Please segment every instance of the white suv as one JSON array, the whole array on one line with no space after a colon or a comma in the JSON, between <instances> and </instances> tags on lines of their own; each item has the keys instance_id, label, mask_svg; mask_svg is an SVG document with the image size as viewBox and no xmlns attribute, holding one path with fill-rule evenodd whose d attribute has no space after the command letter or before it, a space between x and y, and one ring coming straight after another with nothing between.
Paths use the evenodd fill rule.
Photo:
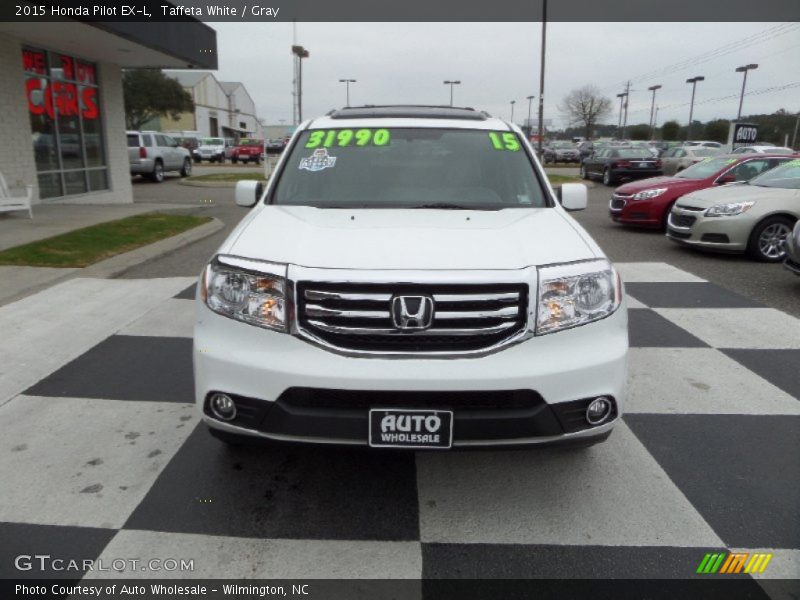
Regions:
<instances>
[{"instance_id":1,"label":"white suv","mask_svg":"<svg viewBox=\"0 0 800 600\"><path fill-rule=\"evenodd\" d=\"M239 182L236 203L253 207L204 270L198 289L193 356L197 405L214 436L232 443L256 439L412 448L436 448L546 444L588 445L605 439L621 416L624 404L628 343L627 316L620 278L594 241L566 212L586 207L586 188L579 184L564 184L559 202L523 133L516 126L472 109L408 106L345 108L300 125L264 191L257 182Z\"/></svg>"}]
</instances>

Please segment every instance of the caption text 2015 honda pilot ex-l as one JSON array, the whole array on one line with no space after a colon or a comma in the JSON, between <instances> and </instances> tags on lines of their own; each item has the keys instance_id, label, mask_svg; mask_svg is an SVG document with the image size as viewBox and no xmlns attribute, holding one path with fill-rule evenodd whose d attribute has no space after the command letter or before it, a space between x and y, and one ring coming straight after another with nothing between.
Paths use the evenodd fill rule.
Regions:
<instances>
[{"instance_id":1,"label":"caption text 2015 honda pilot ex-l","mask_svg":"<svg viewBox=\"0 0 800 600\"><path fill-rule=\"evenodd\" d=\"M232 443L255 439L427 449L549 444L588 445L604 440L622 415L626 384L627 316L620 277L596 244L566 211L585 208L588 194L582 184L564 184L557 199L522 132L516 126L471 109L413 106L344 108L300 125L263 191L256 181L237 184L236 204L253 207L204 270L198 288L193 356L197 403L214 436Z\"/></svg>"}]
</instances>

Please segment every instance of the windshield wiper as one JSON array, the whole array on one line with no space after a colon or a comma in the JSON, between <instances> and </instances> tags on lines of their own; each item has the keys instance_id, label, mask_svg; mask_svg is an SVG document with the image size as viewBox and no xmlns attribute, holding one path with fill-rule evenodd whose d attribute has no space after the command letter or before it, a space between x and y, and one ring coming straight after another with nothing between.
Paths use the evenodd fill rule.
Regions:
<instances>
[{"instance_id":1,"label":"windshield wiper","mask_svg":"<svg viewBox=\"0 0 800 600\"><path fill-rule=\"evenodd\" d=\"M475 210L472 208L461 205L452 203L431 203L417 206L409 207L416 209L440 209L463 210Z\"/></svg>"}]
</instances>

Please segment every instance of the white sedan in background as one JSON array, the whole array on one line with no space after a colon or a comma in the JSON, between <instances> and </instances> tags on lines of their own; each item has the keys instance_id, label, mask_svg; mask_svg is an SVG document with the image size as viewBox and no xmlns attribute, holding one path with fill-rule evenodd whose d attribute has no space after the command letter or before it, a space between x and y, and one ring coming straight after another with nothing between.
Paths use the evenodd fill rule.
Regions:
<instances>
[{"instance_id":1,"label":"white sedan in background","mask_svg":"<svg viewBox=\"0 0 800 600\"><path fill-rule=\"evenodd\" d=\"M793 149L786 147L781 147L761 145L755 145L751 146L748 146L736 148L732 154L760 153L761 154L765 153L786 154L788 155L796 153Z\"/></svg>"},{"instance_id":2,"label":"white sedan in background","mask_svg":"<svg viewBox=\"0 0 800 600\"><path fill-rule=\"evenodd\" d=\"M668 149L661 158L663 174L667 176L673 175L682 170L707 158L719 155L723 153L721 149L702 146L681 146Z\"/></svg>"},{"instance_id":3,"label":"white sedan in background","mask_svg":"<svg viewBox=\"0 0 800 600\"><path fill-rule=\"evenodd\" d=\"M767 262L781 262L786 256L786 241L800 216L800 159L789 161L746 182L715 187L688 194L677 201L669 215L667 237L680 244L723 252L748 253L755 259Z\"/></svg>"}]
</instances>

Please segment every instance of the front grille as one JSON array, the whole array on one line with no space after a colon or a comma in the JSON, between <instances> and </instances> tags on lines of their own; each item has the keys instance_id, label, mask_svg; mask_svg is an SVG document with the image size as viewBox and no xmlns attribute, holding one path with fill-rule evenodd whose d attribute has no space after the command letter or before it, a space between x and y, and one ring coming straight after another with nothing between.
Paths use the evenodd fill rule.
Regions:
<instances>
[{"instance_id":1,"label":"front grille","mask_svg":"<svg viewBox=\"0 0 800 600\"><path fill-rule=\"evenodd\" d=\"M687 233L676 231L678 230L670 229L669 232L669 236L676 239L687 239L691 238L691 233Z\"/></svg>"},{"instance_id":2,"label":"front grille","mask_svg":"<svg viewBox=\"0 0 800 600\"><path fill-rule=\"evenodd\" d=\"M683 210L689 211L693 211L698 212L706 210L705 208L692 206L680 205L679 208Z\"/></svg>"},{"instance_id":3,"label":"front grille","mask_svg":"<svg viewBox=\"0 0 800 600\"><path fill-rule=\"evenodd\" d=\"M719 243L729 243L730 241L728 235L724 234L716 233L707 233L702 235L701 240L702 242Z\"/></svg>"},{"instance_id":4,"label":"front grille","mask_svg":"<svg viewBox=\"0 0 800 600\"><path fill-rule=\"evenodd\" d=\"M696 217L691 215L677 215L673 213L671 217L672 224L677 227L681 227L688 228L692 226L696 221Z\"/></svg>"},{"instance_id":5,"label":"front grille","mask_svg":"<svg viewBox=\"0 0 800 600\"><path fill-rule=\"evenodd\" d=\"M611 203L611 208L614 210L619 210L623 209L626 204L626 200L622 198L613 197Z\"/></svg>"},{"instance_id":6,"label":"front grille","mask_svg":"<svg viewBox=\"0 0 800 600\"><path fill-rule=\"evenodd\" d=\"M417 353L436 352L475 352L498 345L524 330L527 324L528 290L525 284L374 284L297 282L297 311L300 330L338 349L359 352ZM395 296L427 296L433 299L433 321L427 329L415 330L402 330L395 327L391 312L392 300Z\"/></svg>"}]
</instances>

